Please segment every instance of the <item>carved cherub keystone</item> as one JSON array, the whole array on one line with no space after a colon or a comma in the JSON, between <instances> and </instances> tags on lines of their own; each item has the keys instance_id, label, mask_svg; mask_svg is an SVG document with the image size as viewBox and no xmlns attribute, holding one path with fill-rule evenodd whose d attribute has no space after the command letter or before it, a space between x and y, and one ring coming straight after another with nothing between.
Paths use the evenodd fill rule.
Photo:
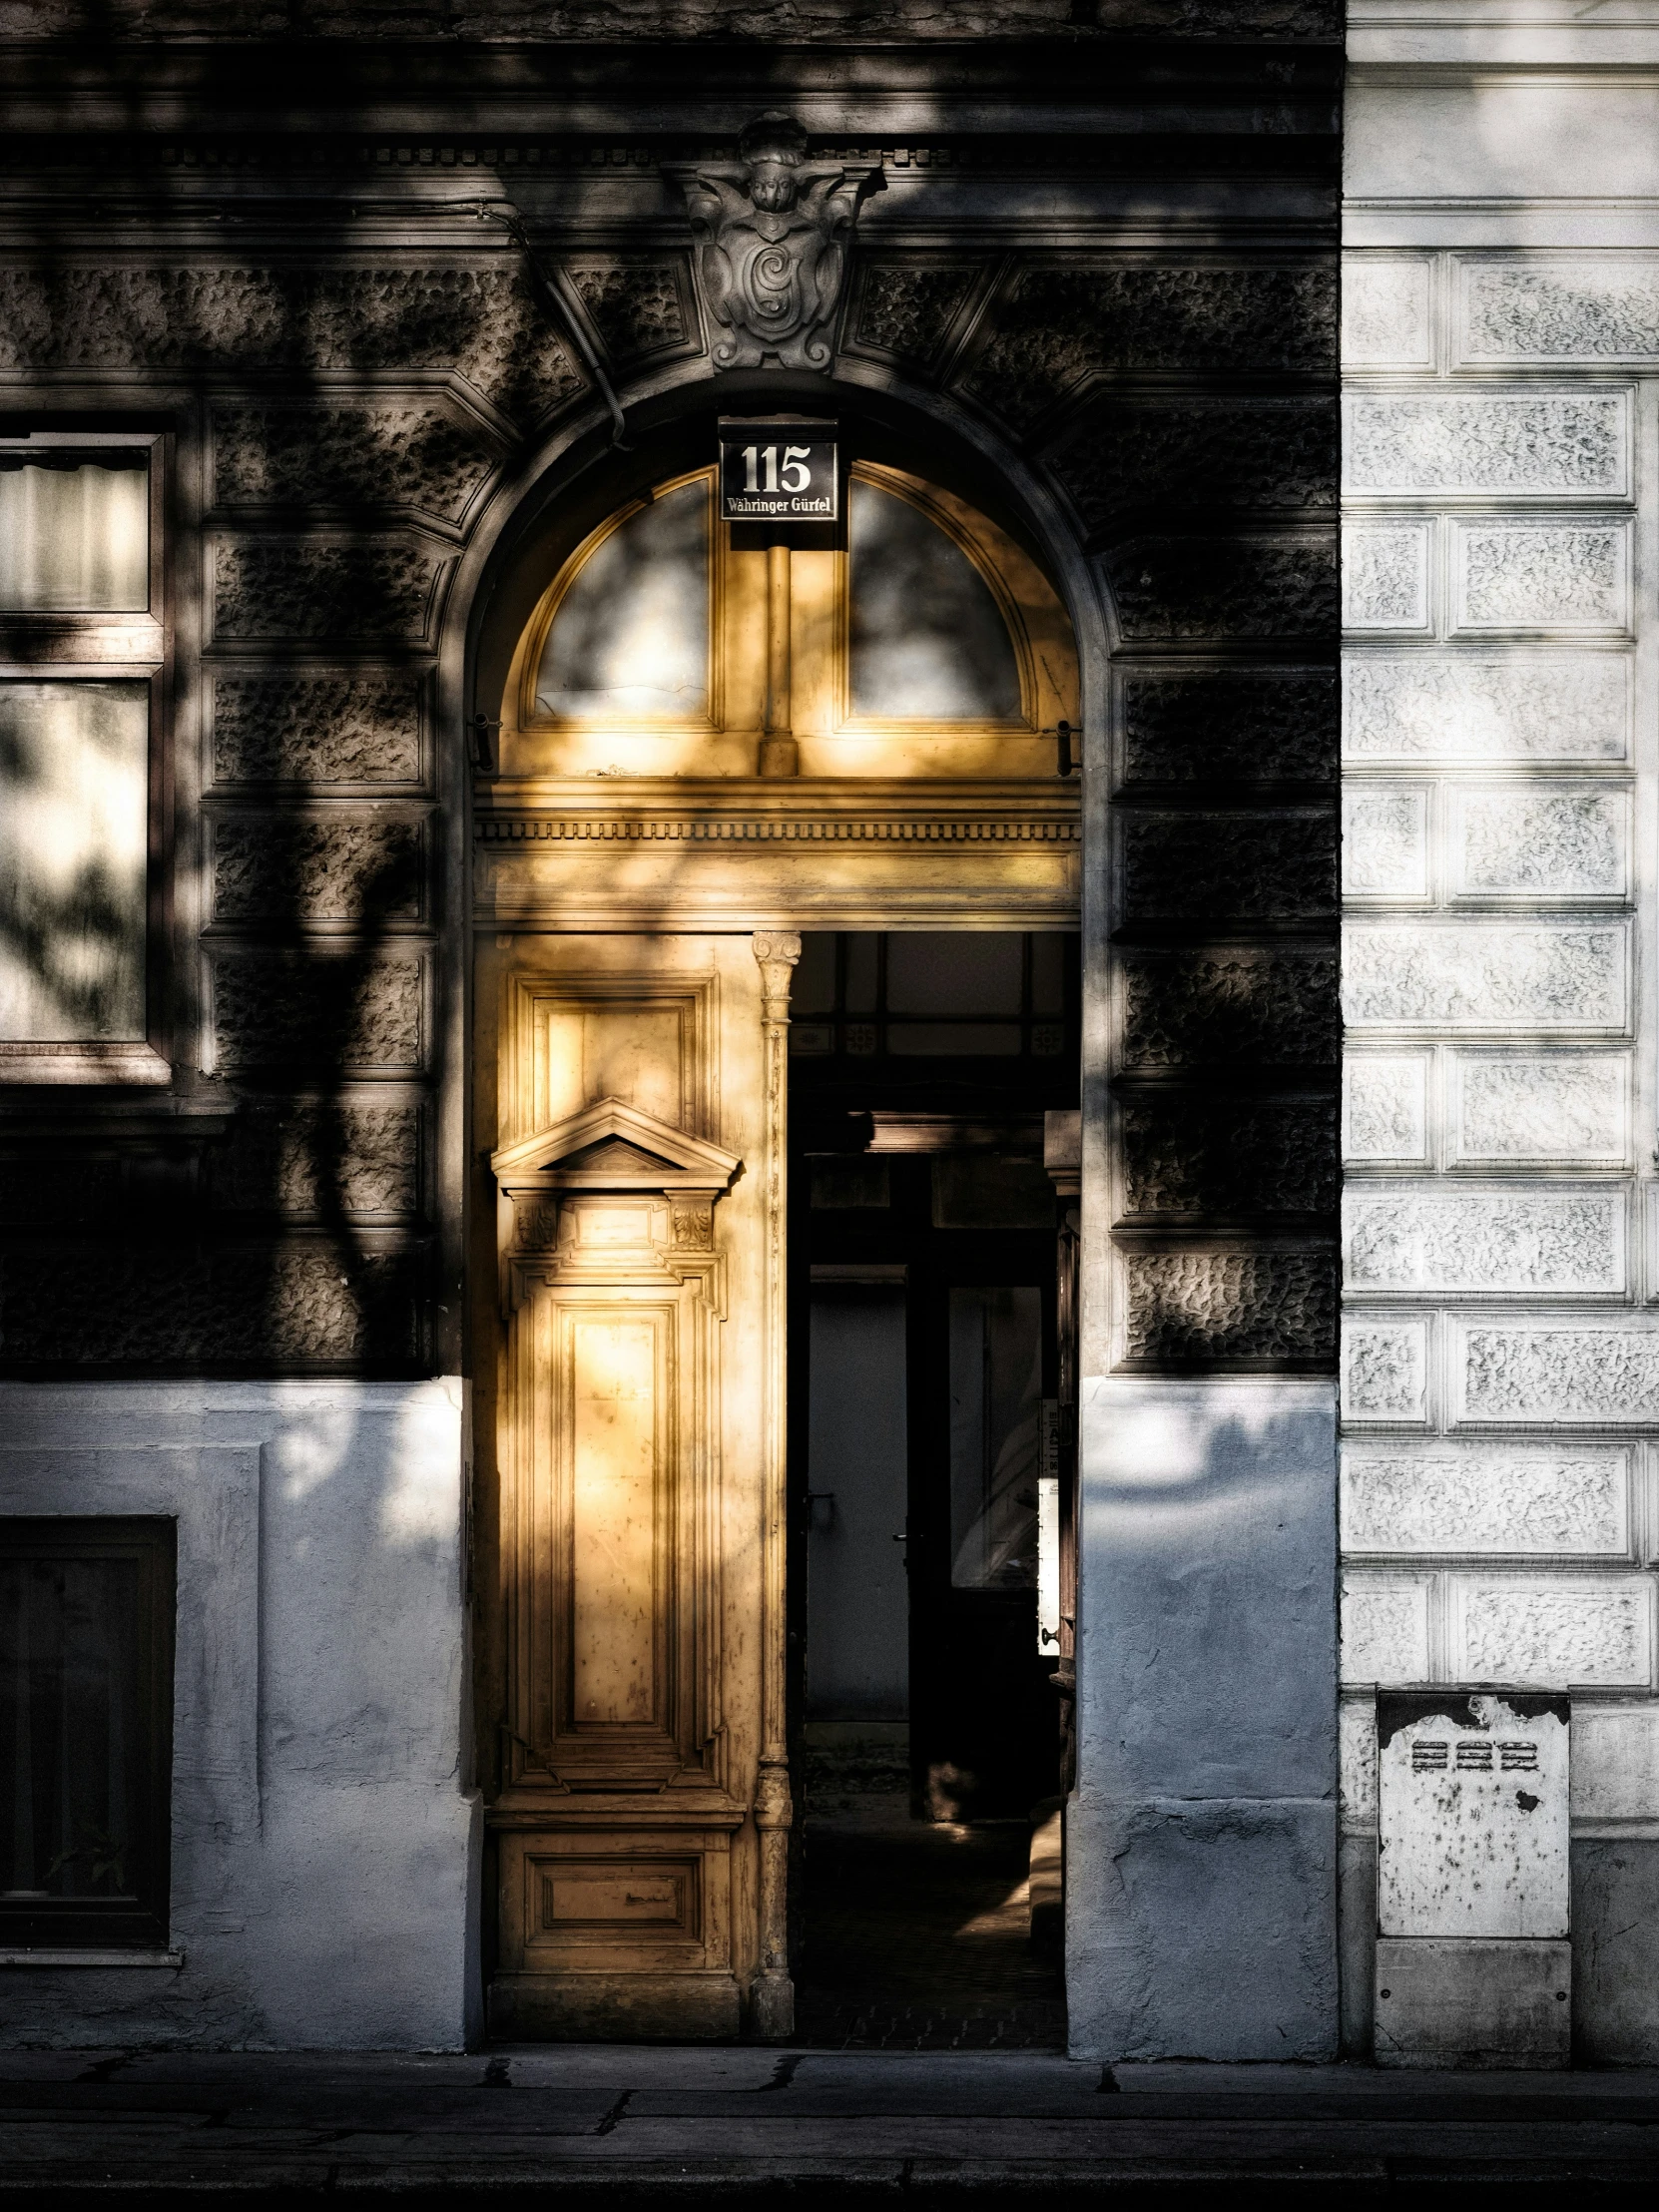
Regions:
<instances>
[{"instance_id":1,"label":"carved cherub keystone","mask_svg":"<svg viewBox=\"0 0 1659 2212\"><path fill-rule=\"evenodd\" d=\"M739 142L740 162L672 170L686 196L696 247L695 266L700 292L714 331L713 358L717 368L759 367L770 360L785 368L825 369L831 358L827 328L833 321L846 272L846 251L858 207L866 194L882 186L880 166L808 162L806 130L790 116L770 112L747 126Z\"/></svg>"}]
</instances>

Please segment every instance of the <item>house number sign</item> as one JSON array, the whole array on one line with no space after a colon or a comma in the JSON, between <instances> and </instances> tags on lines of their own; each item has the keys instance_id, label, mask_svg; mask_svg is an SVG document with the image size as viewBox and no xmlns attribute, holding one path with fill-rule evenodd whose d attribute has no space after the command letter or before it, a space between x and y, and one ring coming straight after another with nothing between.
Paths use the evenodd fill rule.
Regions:
<instances>
[{"instance_id":1,"label":"house number sign","mask_svg":"<svg viewBox=\"0 0 1659 2212\"><path fill-rule=\"evenodd\" d=\"M721 468L721 517L723 521L833 521L838 519L838 458L835 422L816 419L774 417L753 419L722 419L720 426Z\"/></svg>"}]
</instances>

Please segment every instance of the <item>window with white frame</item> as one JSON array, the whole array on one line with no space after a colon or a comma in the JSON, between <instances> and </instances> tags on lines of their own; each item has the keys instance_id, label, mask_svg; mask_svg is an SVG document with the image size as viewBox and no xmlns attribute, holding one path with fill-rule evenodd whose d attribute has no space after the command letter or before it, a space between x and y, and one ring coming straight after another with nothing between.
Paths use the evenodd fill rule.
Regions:
<instances>
[{"instance_id":1,"label":"window with white frame","mask_svg":"<svg viewBox=\"0 0 1659 2212\"><path fill-rule=\"evenodd\" d=\"M166 1080L168 1065L154 1044L149 923L153 808L152 730L162 651L158 580L157 440L52 433L0 441L0 1079L19 1081Z\"/></svg>"}]
</instances>

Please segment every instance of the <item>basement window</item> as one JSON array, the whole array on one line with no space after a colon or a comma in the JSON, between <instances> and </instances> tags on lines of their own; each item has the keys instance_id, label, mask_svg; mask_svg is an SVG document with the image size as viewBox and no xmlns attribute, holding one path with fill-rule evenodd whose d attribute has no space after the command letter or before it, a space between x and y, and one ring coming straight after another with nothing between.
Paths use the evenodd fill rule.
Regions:
<instances>
[{"instance_id":1,"label":"basement window","mask_svg":"<svg viewBox=\"0 0 1659 2212\"><path fill-rule=\"evenodd\" d=\"M152 1947L166 1943L168 1926L173 1649L176 1567L175 1522L160 1518L0 1519L0 1948Z\"/></svg>"}]
</instances>

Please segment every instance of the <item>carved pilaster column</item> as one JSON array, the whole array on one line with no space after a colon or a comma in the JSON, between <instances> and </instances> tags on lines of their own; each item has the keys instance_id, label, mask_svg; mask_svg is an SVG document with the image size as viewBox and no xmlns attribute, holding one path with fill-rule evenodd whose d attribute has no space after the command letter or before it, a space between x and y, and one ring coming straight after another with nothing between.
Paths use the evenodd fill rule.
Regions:
<instances>
[{"instance_id":1,"label":"carved pilaster column","mask_svg":"<svg viewBox=\"0 0 1659 2212\"><path fill-rule=\"evenodd\" d=\"M773 931L755 933L752 947L761 969L765 1120L765 1376L762 1526L762 1698L760 1759L755 1794L755 1818L760 1847L760 1971L753 1988L752 2025L758 2036L778 2039L794 2033L794 1991L789 1971L787 1907L789 1835L793 1820L786 1731L787 1296L786 1272L789 1000L794 967L802 952L799 933Z\"/></svg>"}]
</instances>

